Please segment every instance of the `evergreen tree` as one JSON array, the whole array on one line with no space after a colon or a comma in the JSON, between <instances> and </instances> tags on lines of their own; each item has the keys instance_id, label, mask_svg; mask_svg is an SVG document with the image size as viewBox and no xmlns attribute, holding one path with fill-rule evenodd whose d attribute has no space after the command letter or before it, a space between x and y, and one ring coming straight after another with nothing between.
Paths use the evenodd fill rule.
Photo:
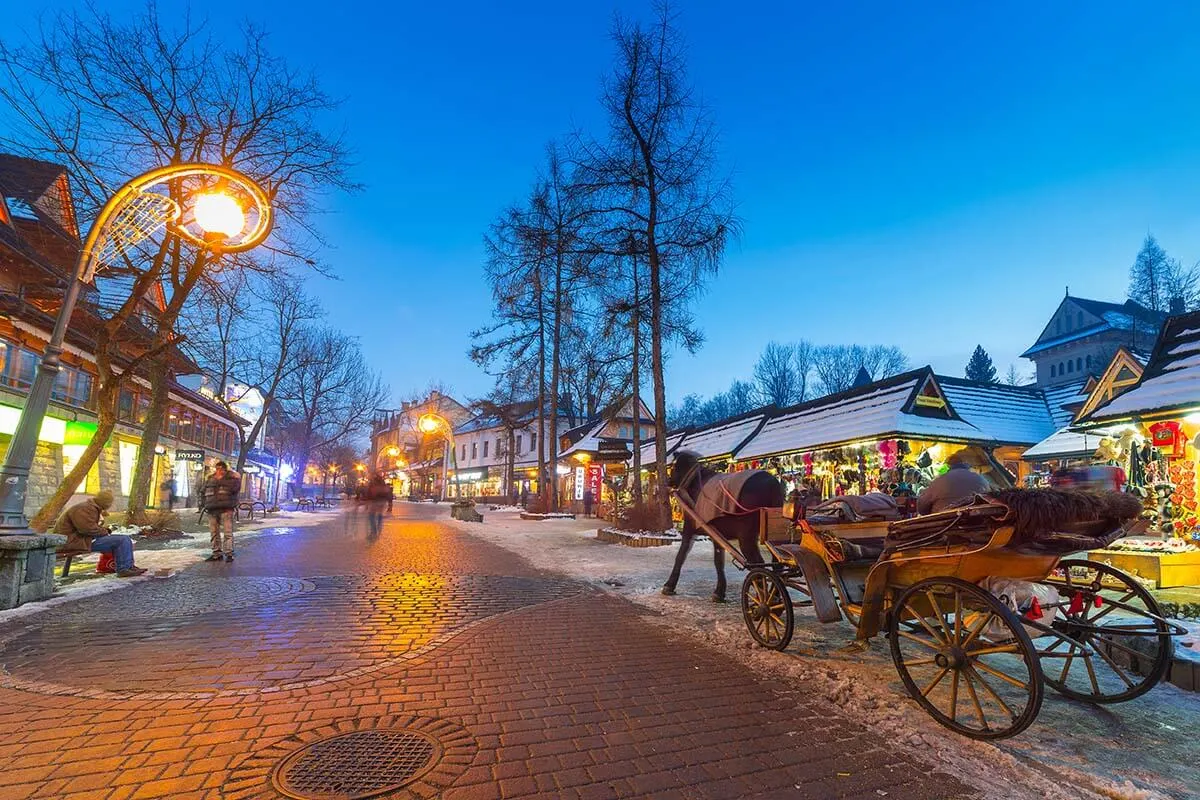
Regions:
<instances>
[{"instance_id":1,"label":"evergreen tree","mask_svg":"<svg viewBox=\"0 0 1200 800\"><path fill-rule=\"evenodd\" d=\"M997 371L990 357L981 345L977 345L966 367L965 377L970 380L989 383L997 383Z\"/></svg>"}]
</instances>

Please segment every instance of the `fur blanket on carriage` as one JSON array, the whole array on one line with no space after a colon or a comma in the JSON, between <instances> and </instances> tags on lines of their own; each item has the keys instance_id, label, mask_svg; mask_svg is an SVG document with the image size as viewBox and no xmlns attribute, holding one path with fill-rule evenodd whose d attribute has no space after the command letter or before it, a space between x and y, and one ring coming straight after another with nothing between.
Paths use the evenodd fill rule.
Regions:
<instances>
[{"instance_id":1,"label":"fur blanket on carriage","mask_svg":"<svg viewBox=\"0 0 1200 800\"><path fill-rule=\"evenodd\" d=\"M1098 492L1069 489L1008 489L977 496L959 507L890 524L886 543L887 547L906 548L956 539L980 542L986 541L997 527L1010 524L1015 530L1009 547L1023 551L1061 554L1104 547L1127 533L1124 526L1141 516L1143 502L1135 496L1118 492Z\"/></svg>"}]
</instances>

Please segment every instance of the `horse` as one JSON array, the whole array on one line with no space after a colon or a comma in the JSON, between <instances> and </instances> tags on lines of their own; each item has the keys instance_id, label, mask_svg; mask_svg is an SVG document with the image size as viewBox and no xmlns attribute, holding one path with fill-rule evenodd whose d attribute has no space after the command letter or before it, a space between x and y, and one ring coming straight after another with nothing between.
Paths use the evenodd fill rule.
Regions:
<instances>
[{"instance_id":1,"label":"horse","mask_svg":"<svg viewBox=\"0 0 1200 800\"><path fill-rule=\"evenodd\" d=\"M738 509L737 513L718 516L708 523L728 540L736 542L743 557L749 564L764 564L758 545L760 508L781 508L784 501L784 487L776 477L762 470L756 470L746 478L736 497L730 498ZM699 455L689 450L677 453L667 485L684 495L689 504L694 506L704 486L714 479L719 481L727 477L699 465ZM699 530L692 518L685 513L682 532L682 540L671 574L661 590L664 595L674 595L682 567ZM717 574L717 586L711 596L712 602L725 602L726 582L724 567L724 551L714 542L714 562Z\"/></svg>"}]
</instances>

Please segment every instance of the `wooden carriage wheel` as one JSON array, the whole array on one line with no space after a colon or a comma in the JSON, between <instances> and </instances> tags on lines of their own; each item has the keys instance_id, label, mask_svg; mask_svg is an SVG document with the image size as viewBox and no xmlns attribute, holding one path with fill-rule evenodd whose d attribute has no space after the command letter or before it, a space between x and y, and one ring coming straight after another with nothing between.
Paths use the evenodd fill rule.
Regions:
<instances>
[{"instance_id":1,"label":"wooden carriage wheel","mask_svg":"<svg viewBox=\"0 0 1200 800\"><path fill-rule=\"evenodd\" d=\"M788 646L794 631L794 608L786 586L781 578L772 570L761 567L753 567L742 584L742 608L744 620L751 635L758 644L766 648L781 651Z\"/></svg>"},{"instance_id":2,"label":"wooden carriage wheel","mask_svg":"<svg viewBox=\"0 0 1200 800\"><path fill-rule=\"evenodd\" d=\"M1060 560L1057 571L1042 582L1056 588L1062 597L1061 617L1054 620L1051 626L1058 636L1040 651L1046 683L1066 696L1093 703L1115 703L1135 698L1150 690L1166 676L1174 653L1173 627L1167 622L1156 599L1130 575L1109 565L1082 559Z\"/></svg>"},{"instance_id":3,"label":"wooden carriage wheel","mask_svg":"<svg viewBox=\"0 0 1200 800\"><path fill-rule=\"evenodd\" d=\"M995 597L973 584L954 578L927 578L901 592L889 614L888 627L892 656L899 674L911 696L942 725L975 739L998 739L1015 735L1029 726L1039 713L1044 691L1038 659L1031 640L1017 617Z\"/></svg>"}]
</instances>

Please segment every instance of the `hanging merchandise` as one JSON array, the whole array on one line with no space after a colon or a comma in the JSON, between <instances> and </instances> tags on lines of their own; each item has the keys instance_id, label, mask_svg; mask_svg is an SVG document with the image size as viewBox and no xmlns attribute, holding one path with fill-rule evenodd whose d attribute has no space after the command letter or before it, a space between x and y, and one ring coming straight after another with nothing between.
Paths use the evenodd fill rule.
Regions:
<instances>
[{"instance_id":1,"label":"hanging merchandise","mask_svg":"<svg viewBox=\"0 0 1200 800\"><path fill-rule=\"evenodd\" d=\"M1183 456L1186 440L1181 434L1179 421L1162 421L1149 426L1152 444L1161 451L1169 458L1179 458Z\"/></svg>"}]
</instances>

